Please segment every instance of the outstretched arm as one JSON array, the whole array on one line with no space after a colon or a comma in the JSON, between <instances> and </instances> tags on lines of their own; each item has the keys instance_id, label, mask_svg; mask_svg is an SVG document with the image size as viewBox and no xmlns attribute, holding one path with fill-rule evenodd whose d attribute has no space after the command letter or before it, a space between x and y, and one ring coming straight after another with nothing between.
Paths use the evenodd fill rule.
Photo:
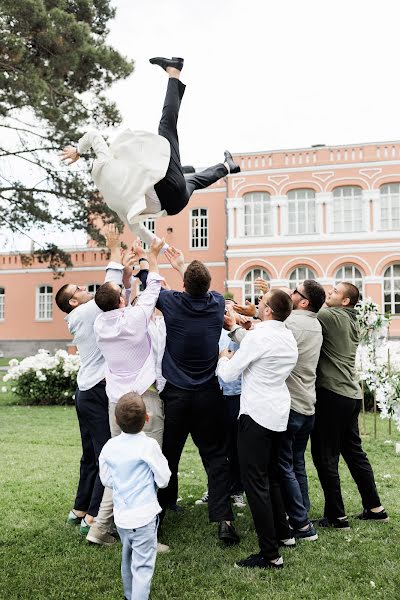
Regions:
<instances>
[{"instance_id":1,"label":"outstretched arm","mask_svg":"<svg viewBox=\"0 0 400 600\"><path fill-rule=\"evenodd\" d=\"M96 130L92 130L83 135L79 140L77 148L73 146L66 146L60 154L61 160L68 166L69 166L78 160L82 154L87 154L91 147L99 160L107 160L110 156L109 147L100 133Z\"/></svg>"},{"instance_id":2,"label":"outstretched arm","mask_svg":"<svg viewBox=\"0 0 400 600\"><path fill-rule=\"evenodd\" d=\"M186 268L185 269L185 264L183 252L180 250L171 246L165 251L165 256L168 260L173 268L178 271L183 279Z\"/></svg>"}]
</instances>

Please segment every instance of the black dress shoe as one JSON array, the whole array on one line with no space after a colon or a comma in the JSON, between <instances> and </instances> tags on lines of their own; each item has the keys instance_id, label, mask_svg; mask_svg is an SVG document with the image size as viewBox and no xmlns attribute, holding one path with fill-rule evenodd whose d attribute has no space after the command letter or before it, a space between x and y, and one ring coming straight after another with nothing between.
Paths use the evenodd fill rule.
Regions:
<instances>
[{"instance_id":1,"label":"black dress shoe","mask_svg":"<svg viewBox=\"0 0 400 600\"><path fill-rule=\"evenodd\" d=\"M231 174L240 172L240 166L236 163L234 161L232 156L230 152L226 150L224 153L225 161L228 164L229 168L229 173Z\"/></svg>"},{"instance_id":2,"label":"black dress shoe","mask_svg":"<svg viewBox=\"0 0 400 600\"><path fill-rule=\"evenodd\" d=\"M184 511L183 507L180 506L176 503L172 503L167 506L168 510L170 510L177 513L181 513Z\"/></svg>"},{"instance_id":3,"label":"black dress shoe","mask_svg":"<svg viewBox=\"0 0 400 600\"><path fill-rule=\"evenodd\" d=\"M232 524L229 524L224 521L220 521L218 528L218 535L219 539L227 545L239 544L240 539L234 528Z\"/></svg>"},{"instance_id":4,"label":"black dress shoe","mask_svg":"<svg viewBox=\"0 0 400 600\"><path fill-rule=\"evenodd\" d=\"M184 165L186 166L182 166L182 170L184 174L191 174L195 173L195 168L193 166L189 165Z\"/></svg>"},{"instance_id":5,"label":"black dress shoe","mask_svg":"<svg viewBox=\"0 0 400 600\"><path fill-rule=\"evenodd\" d=\"M180 71L183 69L184 59L179 57L172 57L171 59L163 57L155 57L148 60L152 64L158 65L164 69L165 71L167 67L172 67Z\"/></svg>"}]
</instances>

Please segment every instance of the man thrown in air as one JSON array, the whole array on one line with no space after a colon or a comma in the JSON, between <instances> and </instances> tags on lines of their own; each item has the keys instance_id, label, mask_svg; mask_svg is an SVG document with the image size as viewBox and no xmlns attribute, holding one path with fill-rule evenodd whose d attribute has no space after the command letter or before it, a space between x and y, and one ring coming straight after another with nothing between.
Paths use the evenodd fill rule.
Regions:
<instances>
[{"instance_id":1,"label":"man thrown in air","mask_svg":"<svg viewBox=\"0 0 400 600\"><path fill-rule=\"evenodd\" d=\"M69 165L75 162L92 148L97 157L94 161L92 171L93 180L110 208L115 211L124 223L145 242L150 244L156 236L143 226L142 221L167 215L176 215L184 209L194 191L205 188L231 173L239 173L240 167L234 162L231 153L226 150L224 154L225 161L197 173L191 174L185 178L181 164L177 128L177 122L181 101L186 87L180 80L184 59L176 57L168 58L157 57L150 59L150 63L158 65L167 72L169 79L161 118L157 135L148 132L126 130L117 135L110 147L97 130L88 131L79 141L77 148L68 145L61 154L61 159Z\"/></svg>"}]
</instances>

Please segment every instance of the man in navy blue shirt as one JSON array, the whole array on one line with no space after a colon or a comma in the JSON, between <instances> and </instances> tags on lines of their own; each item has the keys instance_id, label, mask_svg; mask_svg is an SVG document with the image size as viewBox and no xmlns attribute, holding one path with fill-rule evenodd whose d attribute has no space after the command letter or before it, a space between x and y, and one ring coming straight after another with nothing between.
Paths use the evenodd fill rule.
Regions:
<instances>
[{"instance_id":1,"label":"man in navy blue shirt","mask_svg":"<svg viewBox=\"0 0 400 600\"><path fill-rule=\"evenodd\" d=\"M183 253L170 247L165 254L173 267L182 274L184 286L184 292L162 289L156 306L163 312L167 332L166 345L162 366L162 373L167 382L161 396L164 402L165 419L163 445L162 450L168 461L172 475L168 487L159 491L159 502L164 510L168 507L175 509L178 495L178 468L181 455L189 432L202 457L209 466L208 472L209 500L208 506L210 522L219 522L219 539L227 544L237 543L239 538L232 524L233 516L230 499L230 487L229 462L227 458L226 437L223 425L223 397L215 374L219 353L218 344L223 324L225 301L221 293L209 291L211 276L206 266L197 260L191 262L185 271ZM144 286L148 273L142 269L139 276Z\"/></svg>"}]
</instances>

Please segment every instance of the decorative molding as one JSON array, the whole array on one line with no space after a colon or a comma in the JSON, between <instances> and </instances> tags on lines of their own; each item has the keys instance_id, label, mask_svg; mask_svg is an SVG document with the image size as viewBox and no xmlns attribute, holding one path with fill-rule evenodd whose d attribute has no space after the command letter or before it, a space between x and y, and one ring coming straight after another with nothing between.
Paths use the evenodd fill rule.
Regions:
<instances>
[{"instance_id":1,"label":"decorative molding","mask_svg":"<svg viewBox=\"0 0 400 600\"><path fill-rule=\"evenodd\" d=\"M389 256L396 256L400 261L400 243L396 243L368 244L357 244L343 245L337 244L333 245L309 246L293 246L289 247L285 246L274 247L270 246L266 247L257 246L256 248L247 248L227 249L226 254L227 258L247 258L263 256L288 256L305 255L338 254L342 253L348 255L357 252L383 252L392 249L398 253ZM262 241L265 243L265 239Z\"/></svg>"},{"instance_id":2,"label":"decorative molding","mask_svg":"<svg viewBox=\"0 0 400 600\"><path fill-rule=\"evenodd\" d=\"M362 175L364 175L369 179L373 179L374 177L382 172L382 168L367 168L363 169L359 169L359 173Z\"/></svg>"},{"instance_id":3,"label":"decorative molding","mask_svg":"<svg viewBox=\"0 0 400 600\"><path fill-rule=\"evenodd\" d=\"M234 190L241 184L245 182L245 177L234 177L236 178L232 178L232 190Z\"/></svg>"},{"instance_id":4,"label":"decorative molding","mask_svg":"<svg viewBox=\"0 0 400 600\"><path fill-rule=\"evenodd\" d=\"M319 174L313 173L312 172L312 177L319 180L323 183L324 183L333 177L335 176L334 171L328 171L324 172L322 170Z\"/></svg>"}]
</instances>

